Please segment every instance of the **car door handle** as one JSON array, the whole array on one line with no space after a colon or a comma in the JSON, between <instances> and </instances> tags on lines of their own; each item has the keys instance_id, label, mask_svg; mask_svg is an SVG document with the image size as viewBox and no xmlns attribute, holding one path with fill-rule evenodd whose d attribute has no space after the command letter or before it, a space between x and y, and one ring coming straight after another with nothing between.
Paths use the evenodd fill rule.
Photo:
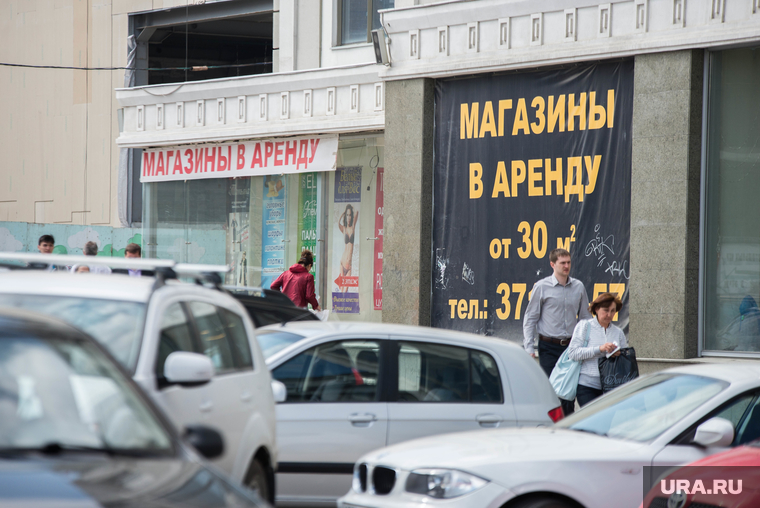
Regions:
<instances>
[{"instance_id":1,"label":"car door handle","mask_svg":"<svg viewBox=\"0 0 760 508\"><path fill-rule=\"evenodd\" d=\"M377 420L376 414L366 413L354 413L349 416L349 420L353 426L369 426L373 422Z\"/></svg>"},{"instance_id":2,"label":"car door handle","mask_svg":"<svg viewBox=\"0 0 760 508\"><path fill-rule=\"evenodd\" d=\"M251 392L245 391L247 392L243 392L240 396L241 401L245 402L249 402L251 401L253 397Z\"/></svg>"},{"instance_id":3,"label":"car door handle","mask_svg":"<svg viewBox=\"0 0 760 508\"><path fill-rule=\"evenodd\" d=\"M485 427L497 427L502 420L503 420L501 416L496 414L482 414L476 416L476 419L480 425L480 426Z\"/></svg>"},{"instance_id":4,"label":"car door handle","mask_svg":"<svg viewBox=\"0 0 760 508\"><path fill-rule=\"evenodd\" d=\"M210 412L213 408L213 402L209 400L210 401L205 401L200 404L199 408L201 412Z\"/></svg>"}]
</instances>

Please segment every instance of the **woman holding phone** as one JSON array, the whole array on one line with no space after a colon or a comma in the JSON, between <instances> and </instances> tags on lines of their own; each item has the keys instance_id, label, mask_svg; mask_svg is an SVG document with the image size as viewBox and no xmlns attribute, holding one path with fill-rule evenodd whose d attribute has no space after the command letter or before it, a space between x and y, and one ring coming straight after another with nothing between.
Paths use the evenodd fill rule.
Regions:
<instances>
[{"instance_id":1,"label":"woman holding phone","mask_svg":"<svg viewBox=\"0 0 760 508\"><path fill-rule=\"evenodd\" d=\"M581 366L578 386L576 395L579 405L582 407L603 394L598 364L599 358L620 348L628 347L625 335L621 329L612 323L612 319L622 306L622 302L618 294L606 292L599 295L589 306L590 313L594 316L590 319L581 321L575 327L571 342L568 347L568 355L571 360L582 361ZM587 347L582 346L588 337ZM613 356L620 355L618 350Z\"/></svg>"}]
</instances>

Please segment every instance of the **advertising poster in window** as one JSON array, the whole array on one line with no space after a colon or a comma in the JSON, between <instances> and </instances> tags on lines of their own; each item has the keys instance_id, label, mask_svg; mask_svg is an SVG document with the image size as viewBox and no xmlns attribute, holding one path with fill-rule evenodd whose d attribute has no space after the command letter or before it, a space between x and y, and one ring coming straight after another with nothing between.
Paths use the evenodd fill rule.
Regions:
<instances>
[{"instance_id":1,"label":"advertising poster in window","mask_svg":"<svg viewBox=\"0 0 760 508\"><path fill-rule=\"evenodd\" d=\"M383 187L384 179L384 168L378 167L377 172L375 214L374 248L373 267L374 282L373 293L373 310L382 310L382 306L383 240L384 231L383 222L383 209L384 191Z\"/></svg>"},{"instance_id":2,"label":"advertising poster in window","mask_svg":"<svg viewBox=\"0 0 760 508\"><path fill-rule=\"evenodd\" d=\"M313 252L315 256L315 262L310 273L315 276L315 287L320 287L316 277L318 262L316 258L317 228L317 206L318 192L317 183L318 173L308 173L299 175L299 201L298 230L299 234L297 248L297 255L300 259L300 253L307 249Z\"/></svg>"},{"instance_id":3,"label":"advertising poster in window","mask_svg":"<svg viewBox=\"0 0 760 508\"><path fill-rule=\"evenodd\" d=\"M235 285L248 285L247 263L245 247L248 243L250 228L249 214L250 210L250 178L240 178L228 180L228 211L227 238L227 258L232 270L227 275L227 283Z\"/></svg>"},{"instance_id":4,"label":"advertising poster in window","mask_svg":"<svg viewBox=\"0 0 760 508\"><path fill-rule=\"evenodd\" d=\"M271 284L285 269L285 262L284 255L285 245L283 241L285 237L286 213L286 194L285 179L278 175L268 175L265 180L263 189L262 260L261 288L269 288Z\"/></svg>"},{"instance_id":5,"label":"advertising poster in window","mask_svg":"<svg viewBox=\"0 0 760 508\"><path fill-rule=\"evenodd\" d=\"M334 313L341 313L352 314L359 313L359 257L360 243L359 219L361 195L361 167L343 167L336 170L331 234L333 239L332 250L332 309Z\"/></svg>"},{"instance_id":6,"label":"advertising poster in window","mask_svg":"<svg viewBox=\"0 0 760 508\"><path fill-rule=\"evenodd\" d=\"M547 71L525 72L436 82L433 245L433 326L496 336L523 343L523 319L534 283L553 274L549 257L552 250L559 247L569 250L573 259L570 276L584 283L590 301L601 292L616 292L622 297L623 307L613 322L627 333L630 226L633 87L633 60L588 64Z\"/></svg>"}]
</instances>

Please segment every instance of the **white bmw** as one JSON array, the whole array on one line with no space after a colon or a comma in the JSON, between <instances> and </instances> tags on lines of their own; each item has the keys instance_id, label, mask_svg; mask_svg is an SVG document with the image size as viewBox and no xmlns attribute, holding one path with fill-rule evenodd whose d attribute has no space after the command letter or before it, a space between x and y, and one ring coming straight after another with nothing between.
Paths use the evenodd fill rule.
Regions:
<instances>
[{"instance_id":1,"label":"white bmw","mask_svg":"<svg viewBox=\"0 0 760 508\"><path fill-rule=\"evenodd\" d=\"M622 508L638 506L655 475L649 466L669 466L681 464L760 438L760 366L736 362L676 368L642 377L601 398L550 428L513 428L439 435L380 449L365 455L356 463L352 490L339 501L339 508L379 507L588 508Z\"/></svg>"}]
</instances>

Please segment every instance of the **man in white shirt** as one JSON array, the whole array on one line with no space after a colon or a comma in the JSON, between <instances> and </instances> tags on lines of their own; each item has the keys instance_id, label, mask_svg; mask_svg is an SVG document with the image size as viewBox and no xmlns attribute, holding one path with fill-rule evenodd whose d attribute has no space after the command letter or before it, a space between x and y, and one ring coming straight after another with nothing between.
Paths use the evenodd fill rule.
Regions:
<instances>
[{"instance_id":1,"label":"man in white shirt","mask_svg":"<svg viewBox=\"0 0 760 508\"><path fill-rule=\"evenodd\" d=\"M85 245L83 249L83 254L86 256L96 256L98 252L98 248L97 243L92 241L88 241ZM109 274L111 273L111 269L109 267L100 265L88 265L88 272L94 273ZM75 271L73 266L72 270Z\"/></svg>"},{"instance_id":2,"label":"man in white shirt","mask_svg":"<svg viewBox=\"0 0 760 508\"><path fill-rule=\"evenodd\" d=\"M137 269L114 269L112 273L118 273L127 274L134 277L147 276L153 276L155 272L147 270L145 271ZM141 258L141 246L135 243L131 243L126 246L125 251L125 258L133 259L131 258L137 259Z\"/></svg>"},{"instance_id":3,"label":"man in white shirt","mask_svg":"<svg viewBox=\"0 0 760 508\"><path fill-rule=\"evenodd\" d=\"M549 377L557 361L569 344L575 327L579 319L588 319L592 317L588 309L589 303L587 293L582 282L569 276L571 265L570 253L564 249L555 249L550 254L550 265L553 270L553 274L535 283L523 320L524 349L535 358L534 341L538 337L538 355L541 367ZM565 416L574 412L574 401L561 401Z\"/></svg>"}]
</instances>

